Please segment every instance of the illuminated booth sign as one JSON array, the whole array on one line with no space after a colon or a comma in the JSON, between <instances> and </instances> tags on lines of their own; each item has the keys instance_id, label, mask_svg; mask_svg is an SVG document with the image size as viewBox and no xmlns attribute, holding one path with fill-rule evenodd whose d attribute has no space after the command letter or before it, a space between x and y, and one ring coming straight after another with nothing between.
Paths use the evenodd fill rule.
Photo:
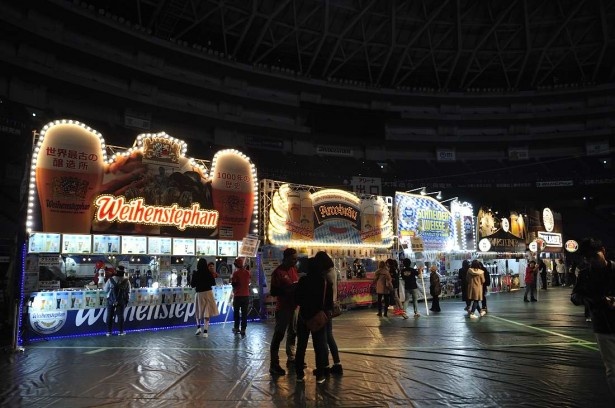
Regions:
<instances>
[{"instance_id":1,"label":"illuminated booth sign","mask_svg":"<svg viewBox=\"0 0 615 408\"><path fill-rule=\"evenodd\" d=\"M544 248L540 251L554 253L563 252L564 248L563 235L563 224L561 214L553 211L547 207L541 210L533 210L529 211L528 234L530 240L541 239L544 243Z\"/></svg>"},{"instance_id":2,"label":"illuminated booth sign","mask_svg":"<svg viewBox=\"0 0 615 408\"><path fill-rule=\"evenodd\" d=\"M257 204L255 197L257 186L256 170L248 157L235 150L222 150L215 154L209 171L201 162L185 156L188 147L185 142L163 133L139 135L131 148L108 157L105 142L101 134L84 124L75 121L63 120L49 123L42 130L32 159L27 225L27 232L88 234L93 233L117 234L166 235L240 240L253 232L256 224Z\"/></svg>"},{"instance_id":3,"label":"illuminated booth sign","mask_svg":"<svg viewBox=\"0 0 615 408\"><path fill-rule=\"evenodd\" d=\"M412 241L419 239L422 241L422 247L424 251L432 251L447 252L453 250L455 246L455 225L453 217L446 207L432 197L399 192L395 193L395 207L397 223L397 234L402 245L408 248L412 247Z\"/></svg>"},{"instance_id":4,"label":"illuminated booth sign","mask_svg":"<svg viewBox=\"0 0 615 408\"><path fill-rule=\"evenodd\" d=\"M327 246L355 246L368 244L374 247L388 247L392 245L392 221L389 209L382 197L374 196L363 198L342 190L332 189L324 189L313 192L306 186L282 184L273 194L268 215L267 235L269 242L276 245Z\"/></svg>"},{"instance_id":5,"label":"illuminated booth sign","mask_svg":"<svg viewBox=\"0 0 615 408\"><path fill-rule=\"evenodd\" d=\"M477 233L479 251L484 252L517 253L523 253L526 247L525 240L521 237L525 236L525 225L522 217L516 212L511 212L510 219L504 218L500 218L489 209L485 207L481 207L478 212L478 235Z\"/></svg>"},{"instance_id":6,"label":"illuminated booth sign","mask_svg":"<svg viewBox=\"0 0 615 408\"><path fill-rule=\"evenodd\" d=\"M470 203L453 200L450 205L451 212L454 222L454 234L455 240L453 249L459 251L476 251L476 234L474 213L472 205Z\"/></svg>"}]
</instances>

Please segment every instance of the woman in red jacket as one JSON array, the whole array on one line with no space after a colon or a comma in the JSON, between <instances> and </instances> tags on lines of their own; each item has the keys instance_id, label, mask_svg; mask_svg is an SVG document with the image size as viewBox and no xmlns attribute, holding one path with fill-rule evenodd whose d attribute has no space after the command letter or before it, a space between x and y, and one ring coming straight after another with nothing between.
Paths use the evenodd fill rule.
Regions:
<instances>
[{"instance_id":1,"label":"woman in red jacket","mask_svg":"<svg viewBox=\"0 0 615 408\"><path fill-rule=\"evenodd\" d=\"M536 292L536 281L537 283L536 277L537 271L536 262L531 260L526 268L525 274L525 278L524 280L526 285L524 297L524 302L529 302L528 297L528 292L531 297L531 301L533 302L537 301L536 296L535 298Z\"/></svg>"}]
</instances>

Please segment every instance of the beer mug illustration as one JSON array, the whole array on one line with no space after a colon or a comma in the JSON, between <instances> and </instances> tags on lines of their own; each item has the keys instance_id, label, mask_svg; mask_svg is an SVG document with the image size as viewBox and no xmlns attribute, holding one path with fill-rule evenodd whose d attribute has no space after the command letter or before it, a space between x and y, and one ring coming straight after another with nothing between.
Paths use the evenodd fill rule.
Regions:
<instances>
[{"instance_id":1,"label":"beer mug illustration","mask_svg":"<svg viewBox=\"0 0 615 408\"><path fill-rule=\"evenodd\" d=\"M218 234L219 238L224 239L240 240L249 234L254 212L255 192L254 179L255 175L252 171L252 165L248 158L233 150L222 150L215 155L211 172L212 178L212 192L214 209L219 212Z\"/></svg>"},{"instance_id":2,"label":"beer mug illustration","mask_svg":"<svg viewBox=\"0 0 615 408\"><path fill-rule=\"evenodd\" d=\"M382 208L381 203L374 199L365 199L361 201L361 238L364 243L377 243L381 241L381 236Z\"/></svg>"},{"instance_id":3,"label":"beer mug illustration","mask_svg":"<svg viewBox=\"0 0 615 408\"><path fill-rule=\"evenodd\" d=\"M301 239L301 236L298 231L299 231L301 220L301 198L299 192L295 191L289 191L287 196L288 208L288 229L291 233L291 240L297 240Z\"/></svg>"},{"instance_id":4,"label":"beer mug illustration","mask_svg":"<svg viewBox=\"0 0 615 408\"><path fill-rule=\"evenodd\" d=\"M74 233L90 233L94 207L93 202L95 197L99 192L102 181L104 162L101 140L98 135L76 124L54 124L45 132L36 161L36 184L41 210L43 231Z\"/></svg>"},{"instance_id":5,"label":"beer mug illustration","mask_svg":"<svg viewBox=\"0 0 615 408\"><path fill-rule=\"evenodd\" d=\"M311 241L314 237L314 215L313 206L312 202L311 195L308 191L303 191L299 193L301 205L300 220L301 233L303 237L302 239Z\"/></svg>"}]
</instances>

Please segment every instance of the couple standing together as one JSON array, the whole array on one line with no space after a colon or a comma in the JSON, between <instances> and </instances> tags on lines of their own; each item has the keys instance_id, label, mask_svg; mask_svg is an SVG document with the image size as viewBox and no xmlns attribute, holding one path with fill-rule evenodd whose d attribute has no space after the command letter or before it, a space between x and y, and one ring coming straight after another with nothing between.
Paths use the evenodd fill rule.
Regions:
<instances>
[{"instance_id":1,"label":"couple standing together","mask_svg":"<svg viewBox=\"0 0 615 408\"><path fill-rule=\"evenodd\" d=\"M316 368L314 372L318 384L324 382L327 374L342 374L342 368L336 343L332 333L331 311L337 294L337 284L332 259L324 252L319 252L312 258L308 258L308 271L307 275L299 279L296 265L298 258L296 249L288 248L284 251L282 264L276 268L272 274L270 295L277 297L274 332L270 348L270 373L274 375L285 375L286 371L280 366L279 355L280 344L286 334L286 343L287 366L295 370L298 382L304 382L305 354L310 333L316 357ZM322 310L329 315L328 323L321 330L310 332L307 327L305 322ZM333 357L334 365L329 368L328 357L329 349Z\"/></svg>"}]
</instances>

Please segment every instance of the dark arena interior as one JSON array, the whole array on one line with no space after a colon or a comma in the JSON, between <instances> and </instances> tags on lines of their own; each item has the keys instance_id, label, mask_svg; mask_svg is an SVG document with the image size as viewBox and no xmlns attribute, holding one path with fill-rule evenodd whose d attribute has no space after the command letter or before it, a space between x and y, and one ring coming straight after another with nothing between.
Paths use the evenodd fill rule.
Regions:
<instances>
[{"instance_id":1,"label":"dark arena interior","mask_svg":"<svg viewBox=\"0 0 615 408\"><path fill-rule=\"evenodd\" d=\"M306 383L297 383L294 372L276 378L269 374L269 350L274 322L257 309L258 317L249 323L245 340L231 333L232 322L212 324L208 339L195 338L191 322L171 330L135 330L122 339L96 332L89 336L29 341L16 328L28 301L22 281L34 182L32 162L44 125L63 119L78 121L102 134L108 154L127 151L141 134L162 132L186 142L188 155L208 167L219 150L236 149L251 159L259 179L390 197L397 193L424 189L441 201L460 200L504 214L550 208L561 216L563 243L591 236L602 240L609 260L615 255L615 205L613 200L615 143L615 1L607 0L425 0L411 1L389 0L0 0L0 137L7 145L0 169L0 328L2 344L0 400L7 406L50 407L140 406L275 407L516 406L615 407L591 325L570 301L570 285L539 291L538 303L523 303L520 290L489 294L489 314L477 322L464 317L463 303L457 294L441 298L442 313L429 313L421 303L421 318L377 317L374 304L349 308L333 323L345 373L316 385L313 348L308 345ZM265 244L266 229L259 224L258 238Z\"/></svg>"}]
</instances>

